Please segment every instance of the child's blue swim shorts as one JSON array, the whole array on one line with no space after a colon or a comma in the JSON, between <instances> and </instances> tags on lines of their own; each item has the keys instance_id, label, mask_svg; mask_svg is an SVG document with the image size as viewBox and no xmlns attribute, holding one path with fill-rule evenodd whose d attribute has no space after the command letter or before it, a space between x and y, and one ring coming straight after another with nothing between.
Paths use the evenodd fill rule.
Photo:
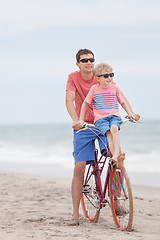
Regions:
<instances>
[{"instance_id":1,"label":"child's blue swim shorts","mask_svg":"<svg viewBox=\"0 0 160 240\"><path fill-rule=\"evenodd\" d=\"M121 118L117 116L113 115L111 115L106 117L105 117L96 121L95 124L95 125L104 135L109 129L110 131L110 129L112 125L116 125L120 131L120 126L122 122Z\"/></svg>"}]
</instances>

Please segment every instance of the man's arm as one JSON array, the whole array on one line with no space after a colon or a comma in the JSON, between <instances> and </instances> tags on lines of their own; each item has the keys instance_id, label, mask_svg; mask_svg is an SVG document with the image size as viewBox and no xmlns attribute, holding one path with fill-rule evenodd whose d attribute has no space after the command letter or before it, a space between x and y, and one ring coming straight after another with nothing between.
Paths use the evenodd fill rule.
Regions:
<instances>
[{"instance_id":1,"label":"man's arm","mask_svg":"<svg viewBox=\"0 0 160 240\"><path fill-rule=\"evenodd\" d=\"M74 103L75 99L75 92L71 90L66 90L66 107L69 114L73 121L73 125L72 126L75 130L79 130L80 129L82 125L82 121L79 121L79 119L76 112Z\"/></svg>"},{"instance_id":2,"label":"man's arm","mask_svg":"<svg viewBox=\"0 0 160 240\"><path fill-rule=\"evenodd\" d=\"M80 116L80 120L83 121L84 121L84 119L85 113L88 107L88 103L84 101L81 108Z\"/></svg>"}]
</instances>

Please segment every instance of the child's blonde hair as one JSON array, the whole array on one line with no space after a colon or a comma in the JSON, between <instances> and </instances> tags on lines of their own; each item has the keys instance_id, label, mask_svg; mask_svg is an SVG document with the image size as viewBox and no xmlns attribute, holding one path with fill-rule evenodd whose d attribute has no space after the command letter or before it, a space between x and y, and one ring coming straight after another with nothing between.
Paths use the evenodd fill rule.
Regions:
<instances>
[{"instance_id":1,"label":"child's blonde hair","mask_svg":"<svg viewBox=\"0 0 160 240\"><path fill-rule=\"evenodd\" d=\"M101 63L97 65L94 70L94 75L96 76L101 75L102 71L105 70L107 72L112 72L112 67L109 65L105 63Z\"/></svg>"}]
</instances>

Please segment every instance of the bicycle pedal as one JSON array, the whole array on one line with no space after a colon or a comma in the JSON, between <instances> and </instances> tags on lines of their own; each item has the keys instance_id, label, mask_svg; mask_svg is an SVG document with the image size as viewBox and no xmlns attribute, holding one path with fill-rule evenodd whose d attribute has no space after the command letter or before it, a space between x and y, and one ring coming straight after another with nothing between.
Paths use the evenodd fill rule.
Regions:
<instances>
[{"instance_id":1,"label":"bicycle pedal","mask_svg":"<svg viewBox=\"0 0 160 240\"><path fill-rule=\"evenodd\" d=\"M82 193L89 194L91 188L90 185L83 185Z\"/></svg>"},{"instance_id":2,"label":"bicycle pedal","mask_svg":"<svg viewBox=\"0 0 160 240\"><path fill-rule=\"evenodd\" d=\"M103 207L104 207L110 202L106 199L103 199L101 204L102 206Z\"/></svg>"},{"instance_id":3,"label":"bicycle pedal","mask_svg":"<svg viewBox=\"0 0 160 240\"><path fill-rule=\"evenodd\" d=\"M113 161L111 161L111 164L113 168L117 166L117 163Z\"/></svg>"},{"instance_id":4,"label":"bicycle pedal","mask_svg":"<svg viewBox=\"0 0 160 240\"><path fill-rule=\"evenodd\" d=\"M106 203L101 203L102 207L105 207L106 205Z\"/></svg>"},{"instance_id":5,"label":"bicycle pedal","mask_svg":"<svg viewBox=\"0 0 160 240\"><path fill-rule=\"evenodd\" d=\"M89 194L89 190L88 189L84 189L83 188L82 193L87 194Z\"/></svg>"},{"instance_id":6,"label":"bicycle pedal","mask_svg":"<svg viewBox=\"0 0 160 240\"><path fill-rule=\"evenodd\" d=\"M83 189L91 189L91 186L89 185L83 185Z\"/></svg>"}]
</instances>

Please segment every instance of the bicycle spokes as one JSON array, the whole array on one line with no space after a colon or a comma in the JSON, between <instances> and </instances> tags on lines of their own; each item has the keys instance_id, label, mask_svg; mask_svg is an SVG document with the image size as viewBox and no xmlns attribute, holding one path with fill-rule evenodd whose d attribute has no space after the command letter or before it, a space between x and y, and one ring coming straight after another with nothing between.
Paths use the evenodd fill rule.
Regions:
<instances>
[{"instance_id":1,"label":"bicycle spokes","mask_svg":"<svg viewBox=\"0 0 160 240\"><path fill-rule=\"evenodd\" d=\"M82 206L84 213L87 218L88 219L93 222L97 222L99 217L100 209L100 201L99 196L96 190L95 177L93 173L92 175L92 171L90 167L88 175L90 174L90 176L89 176L86 184L84 186L83 184L81 203L82 201Z\"/></svg>"},{"instance_id":2,"label":"bicycle spokes","mask_svg":"<svg viewBox=\"0 0 160 240\"><path fill-rule=\"evenodd\" d=\"M121 168L123 169L117 169L119 168L115 167L112 172L112 182L110 179L110 197L112 213L115 223L117 227L124 231L124 230L128 231L131 230L133 218L133 202L131 188L128 176L126 171L124 167Z\"/></svg>"}]
</instances>

